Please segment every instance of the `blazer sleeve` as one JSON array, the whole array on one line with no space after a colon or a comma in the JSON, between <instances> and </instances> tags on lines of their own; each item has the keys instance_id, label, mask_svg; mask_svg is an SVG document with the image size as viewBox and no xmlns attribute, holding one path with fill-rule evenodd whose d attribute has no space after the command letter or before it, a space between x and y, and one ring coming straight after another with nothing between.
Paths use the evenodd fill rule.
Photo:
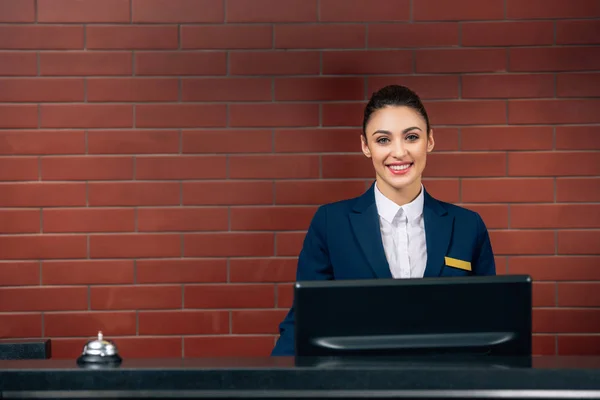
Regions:
<instances>
[{"instance_id":1,"label":"blazer sleeve","mask_svg":"<svg viewBox=\"0 0 600 400\"><path fill-rule=\"evenodd\" d=\"M479 214L477 214L478 247L475 251L474 266L474 271L475 275L496 275L495 261L492 247L488 231L486 226Z\"/></svg>"},{"instance_id":2,"label":"blazer sleeve","mask_svg":"<svg viewBox=\"0 0 600 400\"><path fill-rule=\"evenodd\" d=\"M333 279L333 274L327 244L327 211L325 205L318 208L311 222L304 240L302 249L299 255L296 276L296 281L321 280L329 280ZM286 316L279 326L279 332L280 336L272 352L271 356L291 356L295 354L295 339L294 335L295 323L294 306L293 304Z\"/></svg>"}]
</instances>

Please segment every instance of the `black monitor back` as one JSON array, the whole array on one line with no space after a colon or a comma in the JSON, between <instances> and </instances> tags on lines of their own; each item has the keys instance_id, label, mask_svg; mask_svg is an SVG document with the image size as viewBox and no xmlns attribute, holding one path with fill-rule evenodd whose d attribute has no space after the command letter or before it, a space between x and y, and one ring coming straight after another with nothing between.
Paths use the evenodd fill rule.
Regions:
<instances>
[{"instance_id":1,"label":"black monitor back","mask_svg":"<svg viewBox=\"0 0 600 400\"><path fill-rule=\"evenodd\" d=\"M412 279L389 279L318 281L297 282L295 286L295 335L297 356L414 355L438 355L442 354L461 355L530 356L532 344L531 330L532 300L532 285L530 276L505 275L501 276L451 277Z\"/></svg>"}]
</instances>

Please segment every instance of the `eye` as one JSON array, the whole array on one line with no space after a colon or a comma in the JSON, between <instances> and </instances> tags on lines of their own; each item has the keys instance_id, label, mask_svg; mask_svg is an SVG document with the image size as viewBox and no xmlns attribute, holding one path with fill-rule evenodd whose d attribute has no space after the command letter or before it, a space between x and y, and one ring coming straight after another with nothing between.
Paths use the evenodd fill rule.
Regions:
<instances>
[{"instance_id":1,"label":"eye","mask_svg":"<svg viewBox=\"0 0 600 400\"><path fill-rule=\"evenodd\" d=\"M411 133L406 136L406 139L409 141L415 141L419 139L419 136L417 134Z\"/></svg>"},{"instance_id":2,"label":"eye","mask_svg":"<svg viewBox=\"0 0 600 400\"><path fill-rule=\"evenodd\" d=\"M377 144L378 143L381 144L385 144L389 142L390 140L386 137L384 136L382 136L376 139Z\"/></svg>"}]
</instances>

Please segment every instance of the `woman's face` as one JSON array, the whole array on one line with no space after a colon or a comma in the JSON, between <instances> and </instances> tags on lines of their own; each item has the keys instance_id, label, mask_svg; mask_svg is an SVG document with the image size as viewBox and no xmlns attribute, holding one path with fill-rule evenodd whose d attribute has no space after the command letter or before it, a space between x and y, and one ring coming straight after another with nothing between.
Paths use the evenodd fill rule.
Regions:
<instances>
[{"instance_id":1,"label":"woman's face","mask_svg":"<svg viewBox=\"0 0 600 400\"><path fill-rule=\"evenodd\" d=\"M372 160L376 173L377 187L386 197L394 198L394 194L400 191L416 196L419 192L421 184L421 177L426 164L426 156L434 147L433 131L428 135L425 120L418 112L411 108L404 106L388 106L374 112L371 116L365 129L366 137L362 136L361 140L362 150L365 155Z\"/></svg>"}]
</instances>

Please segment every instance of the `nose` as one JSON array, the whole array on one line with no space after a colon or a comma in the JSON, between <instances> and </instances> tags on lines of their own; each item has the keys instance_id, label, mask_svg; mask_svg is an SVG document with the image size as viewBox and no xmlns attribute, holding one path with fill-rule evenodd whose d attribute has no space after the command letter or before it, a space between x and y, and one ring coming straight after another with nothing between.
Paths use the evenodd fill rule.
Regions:
<instances>
[{"instance_id":1,"label":"nose","mask_svg":"<svg viewBox=\"0 0 600 400\"><path fill-rule=\"evenodd\" d=\"M396 140L393 145L392 152L392 156L399 159L403 158L407 153L406 147L405 146L402 140Z\"/></svg>"}]
</instances>

